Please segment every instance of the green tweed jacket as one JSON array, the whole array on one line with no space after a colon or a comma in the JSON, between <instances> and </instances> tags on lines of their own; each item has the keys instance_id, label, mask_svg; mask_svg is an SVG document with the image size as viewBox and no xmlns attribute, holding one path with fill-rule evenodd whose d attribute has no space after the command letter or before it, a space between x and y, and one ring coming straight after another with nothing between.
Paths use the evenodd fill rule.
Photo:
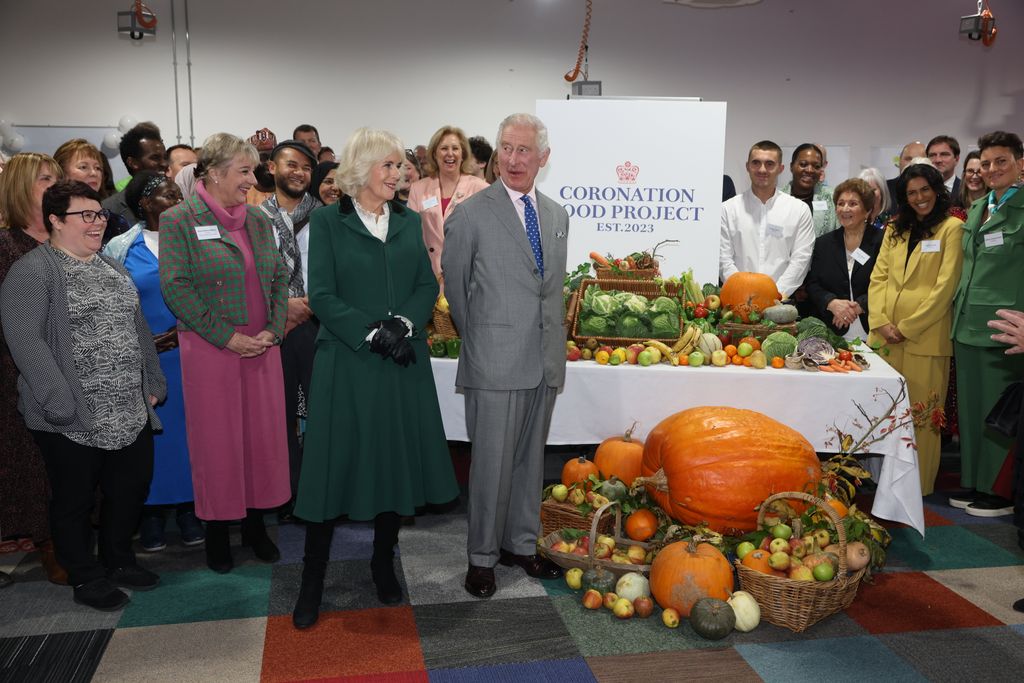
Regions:
<instances>
[{"instance_id":1,"label":"green tweed jacket","mask_svg":"<svg viewBox=\"0 0 1024 683\"><path fill-rule=\"evenodd\" d=\"M234 326L248 324L243 254L227 230L219 225L214 214L198 196L193 196L161 215L159 234L159 268L161 288L166 304L179 320L179 329L195 331L217 348L223 348L234 332ZM283 337L287 310L288 279L286 269L274 241L272 224L258 208L249 206L246 225L268 313L268 330L278 337ZM221 234L218 239L198 239L195 227L217 225Z\"/></svg>"}]
</instances>

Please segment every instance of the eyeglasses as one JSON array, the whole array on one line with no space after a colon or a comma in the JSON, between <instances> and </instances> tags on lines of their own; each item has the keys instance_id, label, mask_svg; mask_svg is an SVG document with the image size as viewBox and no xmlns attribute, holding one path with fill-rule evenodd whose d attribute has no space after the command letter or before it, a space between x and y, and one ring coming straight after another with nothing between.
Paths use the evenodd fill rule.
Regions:
<instances>
[{"instance_id":1,"label":"eyeglasses","mask_svg":"<svg viewBox=\"0 0 1024 683\"><path fill-rule=\"evenodd\" d=\"M964 173L965 176L970 175L976 175L980 176L983 172L979 169L966 169L965 168Z\"/></svg>"},{"instance_id":2,"label":"eyeglasses","mask_svg":"<svg viewBox=\"0 0 1024 683\"><path fill-rule=\"evenodd\" d=\"M84 223L93 223L98 219L106 221L110 218L112 211L105 209L98 210L100 211L87 210L72 212L66 212L62 214L63 216L80 215Z\"/></svg>"}]
</instances>

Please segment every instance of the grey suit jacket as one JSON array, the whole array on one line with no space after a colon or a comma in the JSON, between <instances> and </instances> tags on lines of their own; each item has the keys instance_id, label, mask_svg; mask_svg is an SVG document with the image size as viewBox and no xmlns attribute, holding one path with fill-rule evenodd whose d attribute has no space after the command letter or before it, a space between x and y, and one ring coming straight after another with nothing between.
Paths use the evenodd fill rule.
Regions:
<instances>
[{"instance_id":1,"label":"grey suit jacket","mask_svg":"<svg viewBox=\"0 0 1024 683\"><path fill-rule=\"evenodd\" d=\"M12 266L0 289L0 322L12 356L18 368L18 407L29 429L50 432L90 431L93 421L85 402L72 347L72 334L64 275L51 246L47 242L30 251ZM135 324L143 359L142 377L144 397L155 396L160 402L166 398L166 381L160 366L152 335L139 306L135 310ZM148 399L146 405L151 426L157 431L163 427ZM122 264L100 253L100 257L125 277L130 277Z\"/></svg>"},{"instance_id":2,"label":"grey suit jacket","mask_svg":"<svg viewBox=\"0 0 1024 683\"><path fill-rule=\"evenodd\" d=\"M545 272L541 278L524 227L500 178L487 189L477 193L456 207L445 221L445 239L442 256L445 295L455 324L463 338L456 381L459 387L496 390L532 389L542 384L560 388L564 383L566 334L563 296L569 216L556 202L537 191L538 215Z\"/></svg>"}]
</instances>

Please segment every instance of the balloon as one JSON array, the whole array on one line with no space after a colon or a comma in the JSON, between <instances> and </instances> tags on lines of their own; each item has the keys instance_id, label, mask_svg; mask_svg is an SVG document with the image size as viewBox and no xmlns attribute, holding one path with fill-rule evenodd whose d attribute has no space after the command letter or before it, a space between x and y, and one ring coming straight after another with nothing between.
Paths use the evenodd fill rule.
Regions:
<instances>
[{"instance_id":1,"label":"balloon","mask_svg":"<svg viewBox=\"0 0 1024 683\"><path fill-rule=\"evenodd\" d=\"M14 134L13 125L12 123L5 120L0 119L0 137L9 137Z\"/></svg>"},{"instance_id":2,"label":"balloon","mask_svg":"<svg viewBox=\"0 0 1024 683\"><path fill-rule=\"evenodd\" d=\"M25 144L25 140L23 136L19 134L16 134L10 137L5 136L6 148L12 152L17 153L21 151Z\"/></svg>"},{"instance_id":3,"label":"balloon","mask_svg":"<svg viewBox=\"0 0 1024 683\"><path fill-rule=\"evenodd\" d=\"M118 150L122 134L119 132L111 132L104 135L103 146L111 150Z\"/></svg>"},{"instance_id":4,"label":"balloon","mask_svg":"<svg viewBox=\"0 0 1024 683\"><path fill-rule=\"evenodd\" d=\"M123 133L127 132L137 124L137 120L133 117L126 114L120 118L118 126L119 130Z\"/></svg>"}]
</instances>

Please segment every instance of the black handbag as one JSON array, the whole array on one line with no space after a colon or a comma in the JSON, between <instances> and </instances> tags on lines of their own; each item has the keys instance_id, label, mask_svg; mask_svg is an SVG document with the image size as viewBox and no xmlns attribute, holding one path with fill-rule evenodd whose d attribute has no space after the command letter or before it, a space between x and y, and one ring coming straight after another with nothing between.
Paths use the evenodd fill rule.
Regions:
<instances>
[{"instance_id":1,"label":"black handbag","mask_svg":"<svg viewBox=\"0 0 1024 683\"><path fill-rule=\"evenodd\" d=\"M1007 386L998 400L985 419L985 425L1006 436L1015 438L1017 436L1021 418L1022 399L1024 399L1024 382L1016 381Z\"/></svg>"}]
</instances>

